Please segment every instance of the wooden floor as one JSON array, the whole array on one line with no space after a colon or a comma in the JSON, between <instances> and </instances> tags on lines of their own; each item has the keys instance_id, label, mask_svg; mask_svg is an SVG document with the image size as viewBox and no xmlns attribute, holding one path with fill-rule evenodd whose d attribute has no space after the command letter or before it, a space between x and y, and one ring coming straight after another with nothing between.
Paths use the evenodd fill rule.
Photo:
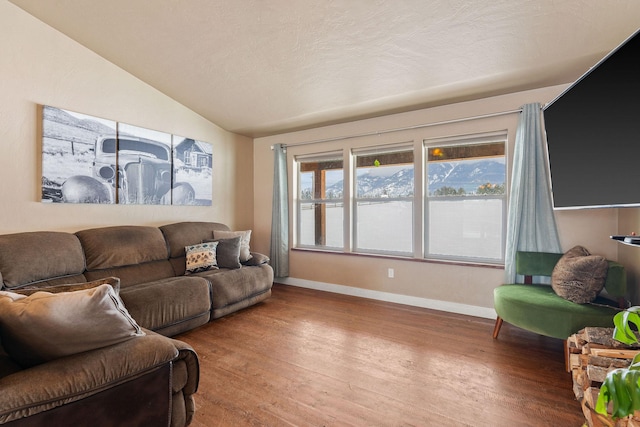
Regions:
<instances>
[{"instance_id":1,"label":"wooden floor","mask_svg":"<svg viewBox=\"0 0 640 427\"><path fill-rule=\"evenodd\" d=\"M562 341L534 335L505 324L497 341L491 338L494 321L389 303L275 284L270 300L175 337L192 345L199 355L201 374L196 400L197 411L192 426L201 427L225 426L537 426L581 426L584 420L572 390L571 376L564 371Z\"/></svg>"}]
</instances>

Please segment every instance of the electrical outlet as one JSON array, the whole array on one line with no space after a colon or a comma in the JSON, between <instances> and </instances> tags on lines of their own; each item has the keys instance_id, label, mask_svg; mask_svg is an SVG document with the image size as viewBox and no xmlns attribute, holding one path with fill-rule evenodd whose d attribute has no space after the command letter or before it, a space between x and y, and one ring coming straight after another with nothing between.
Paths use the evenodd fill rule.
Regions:
<instances>
[{"instance_id":1,"label":"electrical outlet","mask_svg":"<svg viewBox=\"0 0 640 427\"><path fill-rule=\"evenodd\" d=\"M393 268L388 268L388 278L394 278L395 273Z\"/></svg>"}]
</instances>

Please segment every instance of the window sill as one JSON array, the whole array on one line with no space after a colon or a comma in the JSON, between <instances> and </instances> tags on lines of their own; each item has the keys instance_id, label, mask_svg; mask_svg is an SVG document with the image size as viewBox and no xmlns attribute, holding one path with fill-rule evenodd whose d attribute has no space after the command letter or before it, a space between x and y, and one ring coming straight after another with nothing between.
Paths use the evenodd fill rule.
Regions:
<instances>
[{"instance_id":1,"label":"window sill","mask_svg":"<svg viewBox=\"0 0 640 427\"><path fill-rule=\"evenodd\" d=\"M504 264L500 263L479 262L455 260L439 259L417 258L404 256L354 252L345 252L337 250L312 248L291 248L291 252L303 252L318 253L345 256L361 257L403 261L450 265L499 269L504 269Z\"/></svg>"}]
</instances>

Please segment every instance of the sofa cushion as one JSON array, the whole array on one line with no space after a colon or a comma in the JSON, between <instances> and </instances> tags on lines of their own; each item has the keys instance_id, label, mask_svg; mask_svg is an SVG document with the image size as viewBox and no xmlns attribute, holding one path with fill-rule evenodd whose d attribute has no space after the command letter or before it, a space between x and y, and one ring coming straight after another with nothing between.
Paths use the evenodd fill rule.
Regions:
<instances>
[{"instance_id":1,"label":"sofa cushion","mask_svg":"<svg viewBox=\"0 0 640 427\"><path fill-rule=\"evenodd\" d=\"M217 247L220 243L216 241L214 242L207 242L185 247L186 257L186 267L185 274L191 274L212 269L218 269L217 254Z\"/></svg>"},{"instance_id":2,"label":"sofa cushion","mask_svg":"<svg viewBox=\"0 0 640 427\"><path fill-rule=\"evenodd\" d=\"M211 283L212 301L212 307L214 310L235 304L240 301L248 299L255 295L261 294L271 290L273 282L273 270L270 266L265 264L265 265L249 267L243 267L239 269L231 270L226 269L205 271L196 275L206 278Z\"/></svg>"},{"instance_id":3,"label":"sofa cushion","mask_svg":"<svg viewBox=\"0 0 640 427\"><path fill-rule=\"evenodd\" d=\"M122 301L109 284L102 284L97 287L79 291L58 293L40 292L27 296L11 292L0 291L0 320L2 343L7 353L22 366L28 367L61 357L115 344L145 334L127 311Z\"/></svg>"},{"instance_id":4,"label":"sofa cushion","mask_svg":"<svg viewBox=\"0 0 640 427\"><path fill-rule=\"evenodd\" d=\"M596 304L576 304L559 297L549 285L529 284L511 284L495 287L494 292L494 304L496 312L505 322L536 333L564 340L586 326L603 327L613 327L613 316L619 311L614 307L608 306L605 298L599 297L595 300Z\"/></svg>"},{"instance_id":5,"label":"sofa cushion","mask_svg":"<svg viewBox=\"0 0 640 427\"><path fill-rule=\"evenodd\" d=\"M219 268L236 269L241 267L242 265L240 261L241 243L241 236L237 236L232 238L221 239L205 240L205 242L216 242L218 243L216 251L217 264Z\"/></svg>"},{"instance_id":6,"label":"sofa cushion","mask_svg":"<svg viewBox=\"0 0 640 427\"><path fill-rule=\"evenodd\" d=\"M175 277L146 283L121 289L120 295L131 316L143 327L166 335L171 336L208 322L211 306L211 294L209 281L193 275Z\"/></svg>"},{"instance_id":7,"label":"sofa cushion","mask_svg":"<svg viewBox=\"0 0 640 427\"><path fill-rule=\"evenodd\" d=\"M38 231L32 232L0 235L0 275L3 287L9 289L56 277L81 276L85 268L85 258L80 242L76 236L70 233L58 232ZM86 281L82 278L77 280Z\"/></svg>"},{"instance_id":8,"label":"sofa cushion","mask_svg":"<svg viewBox=\"0 0 640 427\"><path fill-rule=\"evenodd\" d=\"M181 222L177 223L169 224L159 227L164 236L168 245L170 258L179 258L185 256L185 247L201 243L206 239L212 239L214 230L229 230L229 227L223 224L214 222Z\"/></svg>"},{"instance_id":9,"label":"sofa cushion","mask_svg":"<svg viewBox=\"0 0 640 427\"><path fill-rule=\"evenodd\" d=\"M248 261L252 256L250 250L250 241L252 230L238 231L234 231L214 230L213 235L214 239L225 239L232 238L238 236L241 238L240 256L240 262L244 263Z\"/></svg>"},{"instance_id":10,"label":"sofa cushion","mask_svg":"<svg viewBox=\"0 0 640 427\"><path fill-rule=\"evenodd\" d=\"M168 252L165 240L161 232L157 227L143 226L113 226L83 230L75 233L81 243L85 253L88 271L139 264L168 259Z\"/></svg>"},{"instance_id":11,"label":"sofa cushion","mask_svg":"<svg viewBox=\"0 0 640 427\"><path fill-rule=\"evenodd\" d=\"M605 283L608 267L608 262L604 257L596 255L591 255L587 249L581 246L575 246L564 254L557 263L553 270L551 278L552 287L556 294L565 299L580 304L588 303L594 301L603 288Z\"/></svg>"},{"instance_id":12,"label":"sofa cushion","mask_svg":"<svg viewBox=\"0 0 640 427\"><path fill-rule=\"evenodd\" d=\"M175 276L174 270L171 264L168 260L162 260L158 261L150 262L135 265L109 268L100 270L86 271L84 274L87 280L95 280L107 277L118 277L120 280L120 286L123 288L151 281L159 280Z\"/></svg>"}]
</instances>

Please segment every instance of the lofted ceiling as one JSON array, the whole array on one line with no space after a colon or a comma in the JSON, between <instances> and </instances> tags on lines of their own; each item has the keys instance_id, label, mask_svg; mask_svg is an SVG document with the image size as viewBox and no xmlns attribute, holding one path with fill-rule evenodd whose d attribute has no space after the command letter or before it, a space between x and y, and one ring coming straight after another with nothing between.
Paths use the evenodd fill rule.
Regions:
<instances>
[{"instance_id":1,"label":"lofted ceiling","mask_svg":"<svg viewBox=\"0 0 640 427\"><path fill-rule=\"evenodd\" d=\"M573 82L640 27L640 0L195 0L9 0L22 9L228 131L254 137L428 107L547 86Z\"/></svg>"}]
</instances>

